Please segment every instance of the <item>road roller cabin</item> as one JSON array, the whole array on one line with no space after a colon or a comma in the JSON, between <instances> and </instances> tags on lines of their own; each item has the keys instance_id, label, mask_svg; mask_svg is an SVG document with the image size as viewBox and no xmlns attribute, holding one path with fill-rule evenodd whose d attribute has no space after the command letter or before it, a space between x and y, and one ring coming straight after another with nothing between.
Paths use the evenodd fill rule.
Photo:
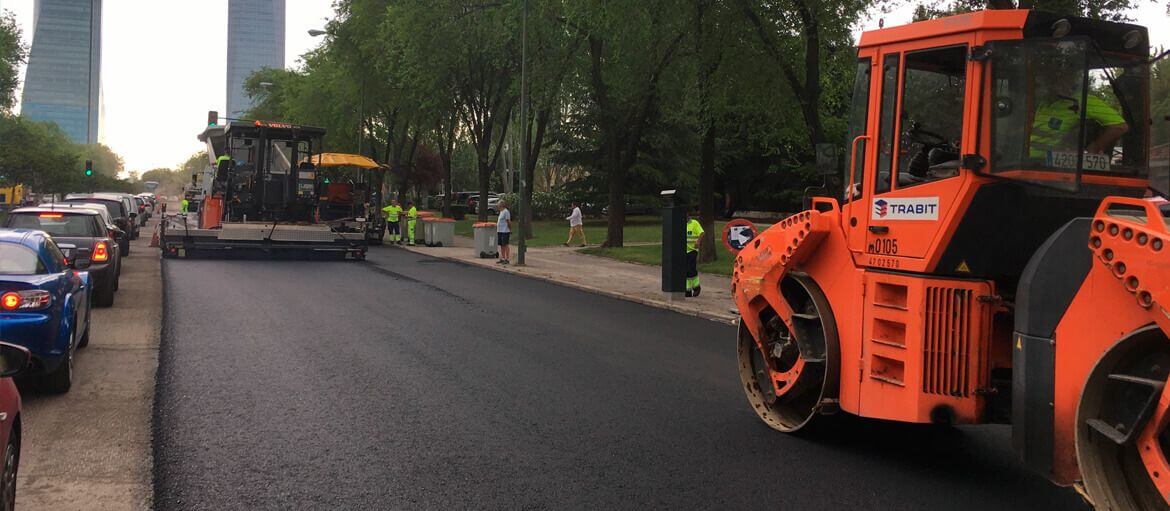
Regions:
<instances>
[{"instance_id":1,"label":"road roller cabin","mask_svg":"<svg viewBox=\"0 0 1170 511\"><path fill-rule=\"evenodd\" d=\"M811 208L770 227L736 257L732 287L741 316L738 346L740 373L750 404L767 425L793 433L837 413L912 423L1012 423L1014 446L1025 463L1060 485L1079 484L1098 509L1168 509L1170 396L1163 393L1170 368L1170 254L1166 207L1147 197L1152 189L1165 194L1166 168L1164 140L1151 142L1151 132L1166 119L1151 119L1150 74L1153 63L1145 27L1019 10L978 12L864 33L860 40L843 187L837 196L811 198Z\"/></svg>"}]
</instances>

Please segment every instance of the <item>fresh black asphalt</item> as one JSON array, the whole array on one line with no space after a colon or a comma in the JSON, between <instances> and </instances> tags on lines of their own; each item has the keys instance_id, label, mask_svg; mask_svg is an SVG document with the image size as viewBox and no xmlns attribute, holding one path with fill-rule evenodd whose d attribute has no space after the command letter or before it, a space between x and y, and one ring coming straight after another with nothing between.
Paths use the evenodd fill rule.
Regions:
<instances>
[{"instance_id":1,"label":"fresh black asphalt","mask_svg":"<svg viewBox=\"0 0 1170 511\"><path fill-rule=\"evenodd\" d=\"M643 509L994 509L1084 509L1079 497L1022 468L1010 449L1010 431L1004 426L951 429L852 420L818 434L791 437L770 430L748 409L736 372L732 327L499 272L437 260L393 248L372 250L369 262L229 261L168 260L164 263L165 315L154 421L155 505L158 509Z\"/></svg>"}]
</instances>

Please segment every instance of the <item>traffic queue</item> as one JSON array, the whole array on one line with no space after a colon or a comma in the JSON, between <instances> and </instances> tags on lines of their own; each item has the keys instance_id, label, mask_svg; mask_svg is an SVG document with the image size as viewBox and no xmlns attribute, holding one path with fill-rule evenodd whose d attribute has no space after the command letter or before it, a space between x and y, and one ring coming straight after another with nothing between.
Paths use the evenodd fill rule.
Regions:
<instances>
[{"instance_id":1,"label":"traffic queue","mask_svg":"<svg viewBox=\"0 0 1170 511\"><path fill-rule=\"evenodd\" d=\"M92 307L109 307L114 304L125 259L130 253L131 245L156 209L157 198L152 194L107 193L67 194L63 199L23 206L7 212L0 224L0 388L0 418L0 440L5 447L0 488L14 488L20 449L21 399L12 377L20 378L23 388L33 386L50 394L64 394L72 388L74 381L74 360L77 350L87 346L93 327L90 320ZM0 491L0 508L13 509L15 492Z\"/></svg>"}]
</instances>

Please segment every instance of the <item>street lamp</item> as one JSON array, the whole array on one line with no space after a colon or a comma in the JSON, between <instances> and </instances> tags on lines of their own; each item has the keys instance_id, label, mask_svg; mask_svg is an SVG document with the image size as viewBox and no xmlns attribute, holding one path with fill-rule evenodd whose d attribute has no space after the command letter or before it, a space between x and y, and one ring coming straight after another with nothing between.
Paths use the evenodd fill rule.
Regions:
<instances>
[{"instance_id":1,"label":"street lamp","mask_svg":"<svg viewBox=\"0 0 1170 511\"><path fill-rule=\"evenodd\" d=\"M312 37L317 37L328 34L325 30L317 29L312 29L308 30L308 35Z\"/></svg>"}]
</instances>

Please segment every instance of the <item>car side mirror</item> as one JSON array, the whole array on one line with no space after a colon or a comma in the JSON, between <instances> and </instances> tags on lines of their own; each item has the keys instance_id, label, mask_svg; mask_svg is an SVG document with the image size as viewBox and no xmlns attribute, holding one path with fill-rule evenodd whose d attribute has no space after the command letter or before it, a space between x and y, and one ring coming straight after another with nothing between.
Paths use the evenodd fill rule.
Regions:
<instances>
[{"instance_id":1,"label":"car side mirror","mask_svg":"<svg viewBox=\"0 0 1170 511\"><path fill-rule=\"evenodd\" d=\"M75 251L72 260L68 262L70 267L76 270L84 270L89 268L92 263L92 250L88 248L80 248Z\"/></svg>"},{"instance_id":2,"label":"car side mirror","mask_svg":"<svg viewBox=\"0 0 1170 511\"><path fill-rule=\"evenodd\" d=\"M29 351L23 347L8 343L0 342L0 377L12 377L23 371L28 367L31 360L31 355Z\"/></svg>"}]
</instances>

